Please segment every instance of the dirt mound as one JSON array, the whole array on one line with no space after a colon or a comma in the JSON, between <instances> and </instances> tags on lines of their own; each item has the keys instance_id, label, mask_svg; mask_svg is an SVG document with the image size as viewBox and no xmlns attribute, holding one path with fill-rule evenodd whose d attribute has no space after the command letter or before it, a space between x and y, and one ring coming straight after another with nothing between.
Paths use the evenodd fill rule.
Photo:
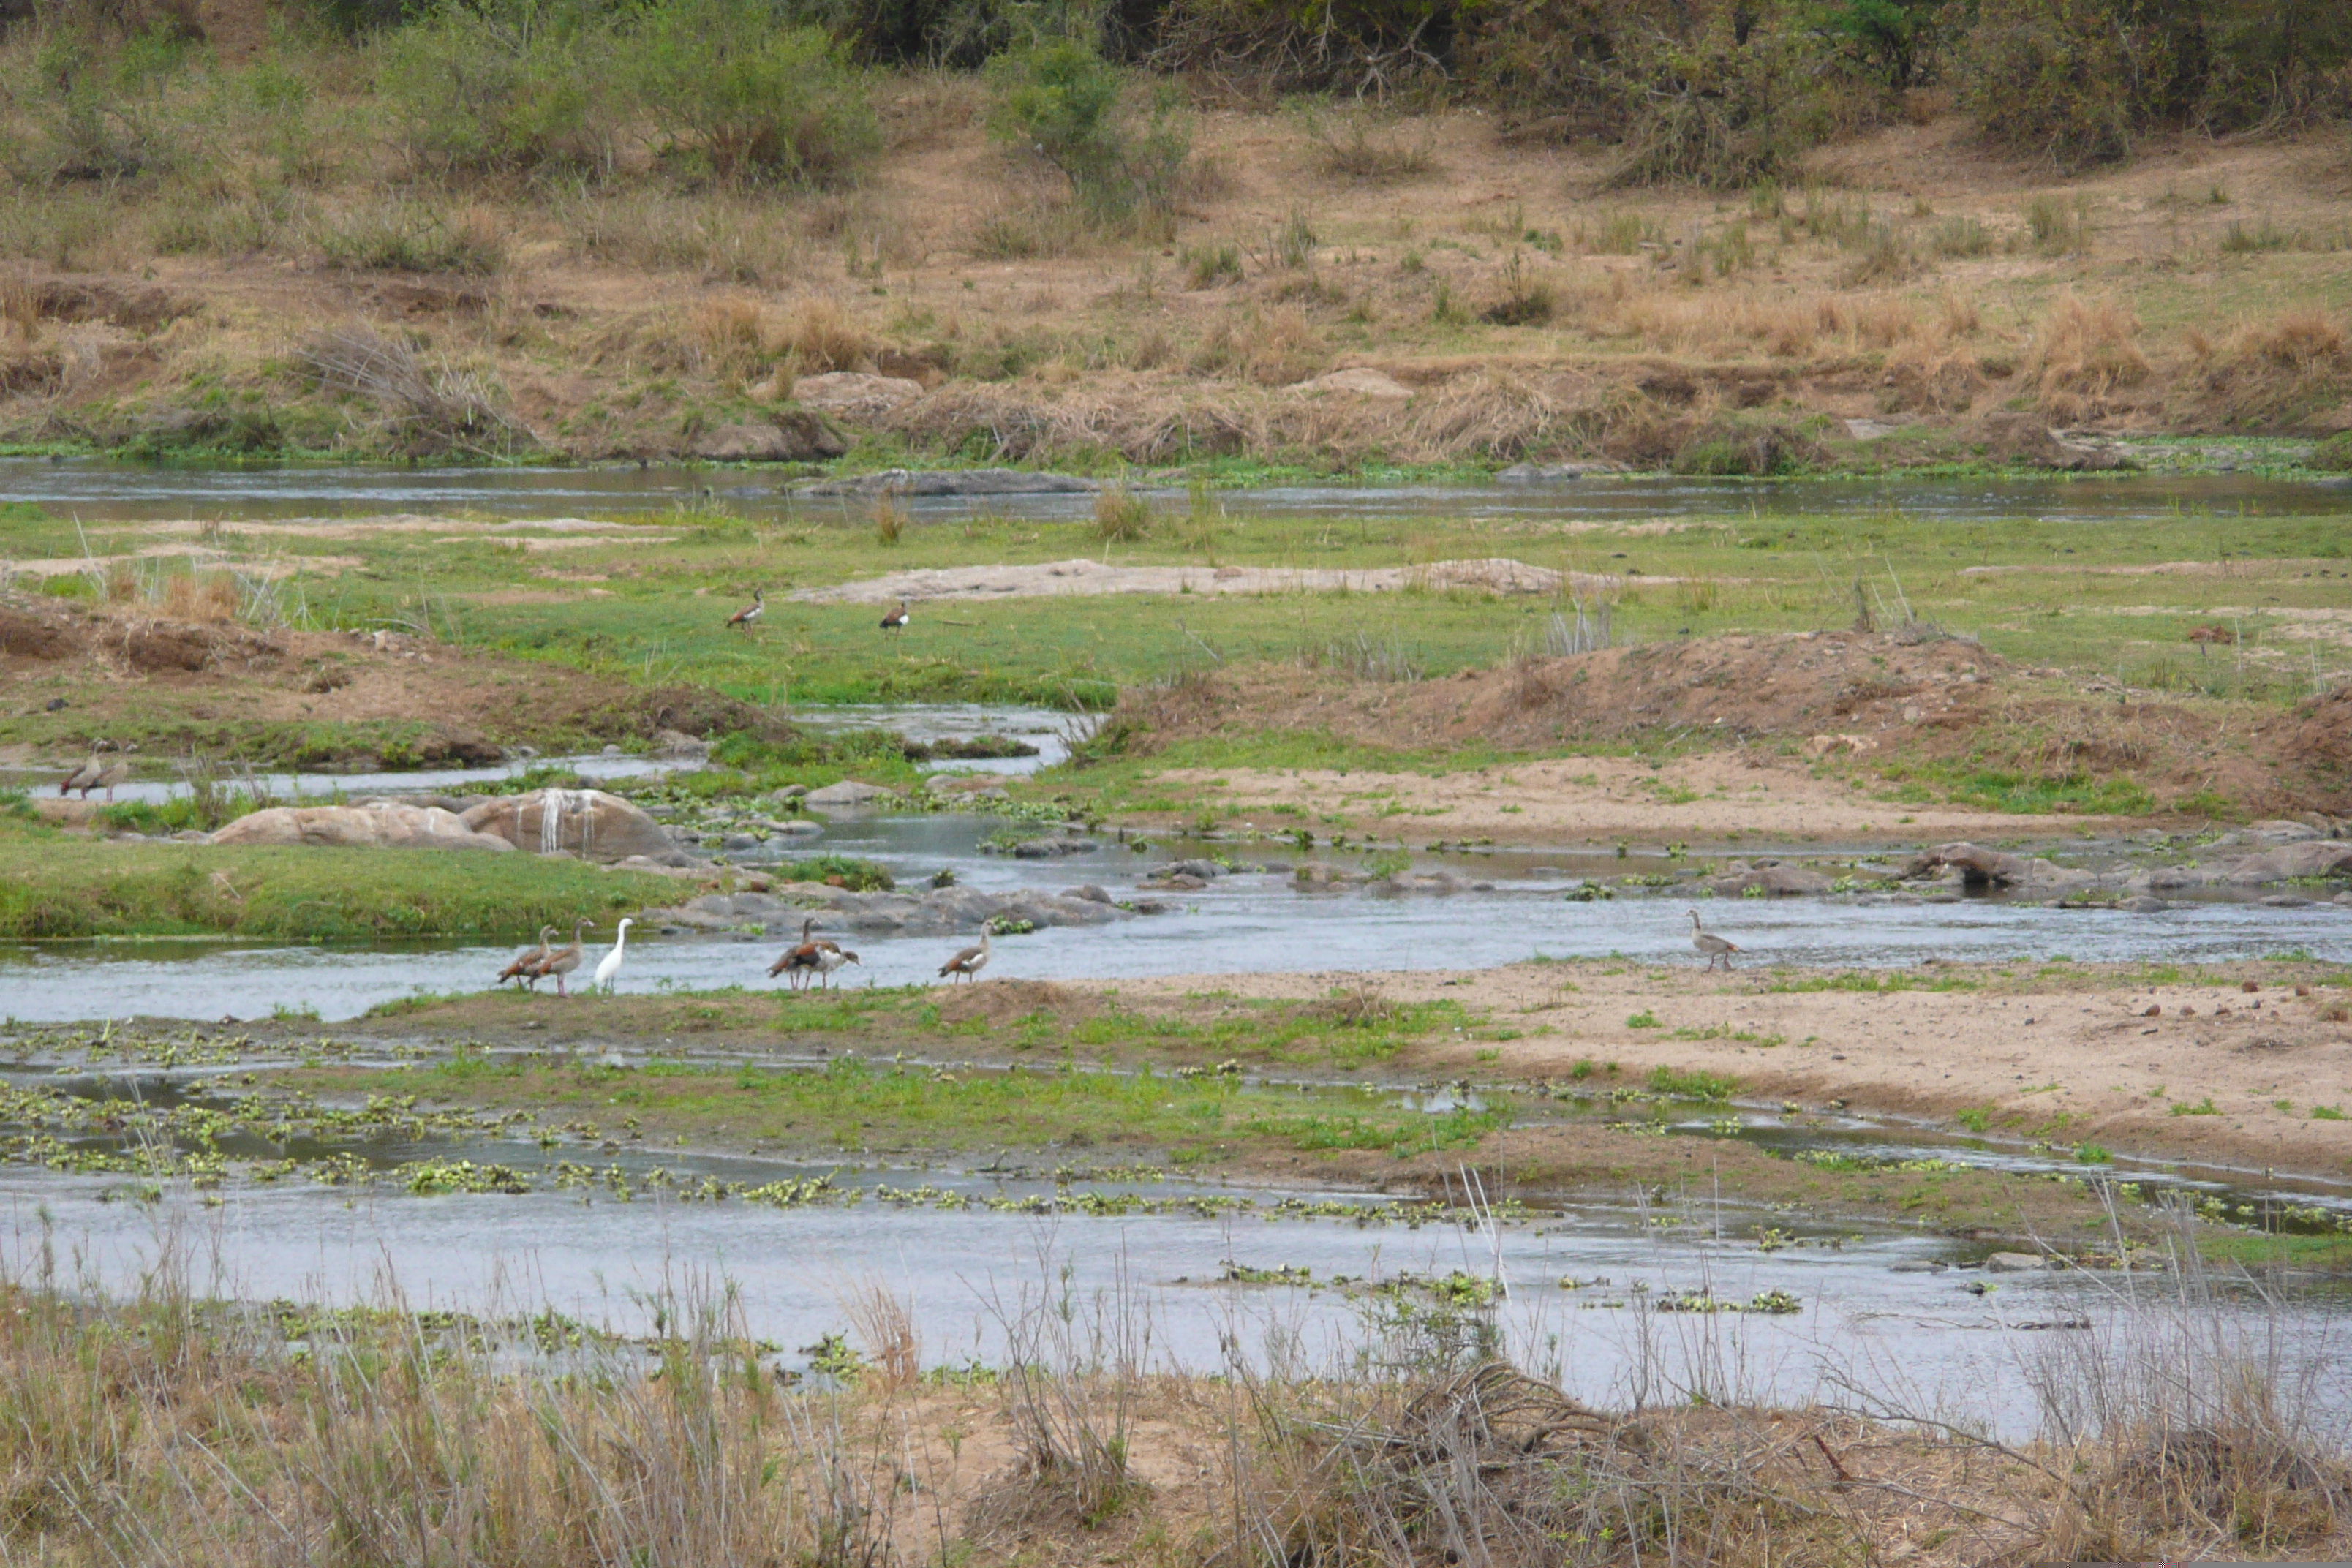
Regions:
<instances>
[{"instance_id":1,"label":"dirt mound","mask_svg":"<svg viewBox=\"0 0 2352 1568\"><path fill-rule=\"evenodd\" d=\"M1097 1009L1095 997L1049 982L1017 979L999 979L950 988L937 1002L941 1021L951 1026L978 1021L992 1026L1003 1026L1041 1012L1064 1016L1082 1005L1089 1013Z\"/></svg>"},{"instance_id":2,"label":"dirt mound","mask_svg":"<svg viewBox=\"0 0 2352 1568\"><path fill-rule=\"evenodd\" d=\"M2286 742L2287 759L2317 779L2332 777L2339 793L2352 789L2352 686L2341 686L2305 703L2298 710Z\"/></svg>"},{"instance_id":3,"label":"dirt mound","mask_svg":"<svg viewBox=\"0 0 2352 1568\"><path fill-rule=\"evenodd\" d=\"M1290 666L1268 666L1134 695L1116 717L1160 741L1224 731L1238 719L1258 727L1329 731L1342 739L1387 747L1444 745L1476 739L1502 747L1533 749L1580 739L1604 740L1664 730L1702 731L1727 738L1874 729L1903 721L1905 709L1937 710L1990 683L2003 663L1970 639L1915 640L1883 634L1821 633L1730 637L1637 645L1414 683L1378 683Z\"/></svg>"},{"instance_id":4,"label":"dirt mound","mask_svg":"<svg viewBox=\"0 0 2352 1568\"><path fill-rule=\"evenodd\" d=\"M81 643L78 631L64 617L0 604L0 656L47 661L63 658L78 650Z\"/></svg>"}]
</instances>

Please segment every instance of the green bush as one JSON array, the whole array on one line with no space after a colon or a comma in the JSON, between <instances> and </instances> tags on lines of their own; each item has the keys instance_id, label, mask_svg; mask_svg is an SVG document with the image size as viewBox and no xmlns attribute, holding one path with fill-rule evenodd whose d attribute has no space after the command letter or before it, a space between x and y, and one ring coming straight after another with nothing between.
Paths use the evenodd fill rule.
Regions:
<instances>
[{"instance_id":1,"label":"green bush","mask_svg":"<svg viewBox=\"0 0 2352 1568\"><path fill-rule=\"evenodd\" d=\"M991 135L1011 145L1031 148L1066 177L1080 205L1098 222L1125 222L1139 210L1162 216L1171 208L1192 142L1172 88L1156 89L1139 123L1129 107L1127 74L1105 60L1090 43L1064 37L1045 38L991 60L985 72L992 97L988 125Z\"/></svg>"},{"instance_id":2,"label":"green bush","mask_svg":"<svg viewBox=\"0 0 2352 1568\"><path fill-rule=\"evenodd\" d=\"M1991 140L2069 171L2125 157L2131 147L2134 115L2130 94L2133 61L2105 0L1983 0L1977 23L1966 38L1960 100Z\"/></svg>"},{"instance_id":3,"label":"green bush","mask_svg":"<svg viewBox=\"0 0 2352 1568\"><path fill-rule=\"evenodd\" d=\"M59 25L40 32L32 49L16 57L10 79L0 83L0 100L23 109L27 136L1 147L12 174L28 182L119 181L167 173L189 161L196 142L180 123L167 91L183 75L190 47L184 35L160 26L125 37L110 37L93 26Z\"/></svg>"},{"instance_id":4,"label":"green bush","mask_svg":"<svg viewBox=\"0 0 2352 1568\"><path fill-rule=\"evenodd\" d=\"M404 151L416 163L444 171L608 169L615 153L614 129L625 117L626 102L617 80L618 42L605 16L584 4L555 5L538 0L443 0L419 20L382 37L376 79Z\"/></svg>"},{"instance_id":5,"label":"green bush","mask_svg":"<svg viewBox=\"0 0 2352 1568\"><path fill-rule=\"evenodd\" d=\"M668 0L644 12L631 38L638 100L677 155L699 161L721 179L847 184L881 143L878 123L867 100L865 79L829 37L818 27L782 26L775 7L762 0Z\"/></svg>"}]
</instances>

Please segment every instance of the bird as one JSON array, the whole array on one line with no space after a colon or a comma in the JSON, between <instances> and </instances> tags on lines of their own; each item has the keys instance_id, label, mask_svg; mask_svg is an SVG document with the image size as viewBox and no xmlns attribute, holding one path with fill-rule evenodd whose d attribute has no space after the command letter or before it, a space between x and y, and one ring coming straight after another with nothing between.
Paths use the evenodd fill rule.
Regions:
<instances>
[{"instance_id":1,"label":"bird","mask_svg":"<svg viewBox=\"0 0 2352 1568\"><path fill-rule=\"evenodd\" d=\"M617 922L615 943L600 963L593 973L592 989L600 989L607 994L612 993L616 976L624 962L625 933L634 920L625 916Z\"/></svg>"},{"instance_id":2,"label":"bird","mask_svg":"<svg viewBox=\"0 0 2352 1568\"><path fill-rule=\"evenodd\" d=\"M551 940L555 928L551 925L543 925L541 929L538 945L520 953L499 974L497 984L501 985L509 979L518 980L535 989L535 968L551 952Z\"/></svg>"},{"instance_id":3,"label":"bird","mask_svg":"<svg viewBox=\"0 0 2352 1568\"><path fill-rule=\"evenodd\" d=\"M818 970L820 955L827 949L840 951L829 940L812 938L814 920L814 916L804 919L800 942L779 956L767 973L772 979L782 973L787 974L789 983L797 990L809 973Z\"/></svg>"},{"instance_id":4,"label":"bird","mask_svg":"<svg viewBox=\"0 0 2352 1568\"><path fill-rule=\"evenodd\" d=\"M1692 946L1708 957L1708 969L1713 970L1719 962L1727 972L1731 968L1731 955L1742 950L1727 939L1705 931L1696 909L1687 910L1693 928Z\"/></svg>"},{"instance_id":5,"label":"bird","mask_svg":"<svg viewBox=\"0 0 2352 1568\"><path fill-rule=\"evenodd\" d=\"M816 972L821 980L829 987L831 974L845 964L862 964L858 954L855 952L842 949L833 942L827 942L819 944L815 963Z\"/></svg>"},{"instance_id":6,"label":"bird","mask_svg":"<svg viewBox=\"0 0 2352 1568\"><path fill-rule=\"evenodd\" d=\"M901 599L893 612L884 617L880 624L880 629L887 631L902 631L908 625L910 619L910 613L908 600Z\"/></svg>"},{"instance_id":7,"label":"bird","mask_svg":"<svg viewBox=\"0 0 2352 1568\"><path fill-rule=\"evenodd\" d=\"M113 802L115 787L127 779L131 771L131 763L127 755L119 755L113 762L105 767L95 782L96 786L105 788L108 802Z\"/></svg>"},{"instance_id":8,"label":"bird","mask_svg":"<svg viewBox=\"0 0 2352 1568\"><path fill-rule=\"evenodd\" d=\"M969 980L974 978L989 961L991 947L991 931L984 926L979 945L961 950L937 972L940 977L958 975Z\"/></svg>"},{"instance_id":9,"label":"bird","mask_svg":"<svg viewBox=\"0 0 2352 1568\"><path fill-rule=\"evenodd\" d=\"M84 802L92 788L98 787L103 776L103 770L99 753L94 752L83 764L60 782L58 791L60 799L73 790L79 790Z\"/></svg>"},{"instance_id":10,"label":"bird","mask_svg":"<svg viewBox=\"0 0 2352 1568\"><path fill-rule=\"evenodd\" d=\"M576 921L572 941L567 947L551 952L535 967L534 975L538 979L551 975L557 980L560 996L568 995L564 978L578 967L583 958L581 932L595 923L592 919L583 917Z\"/></svg>"},{"instance_id":11,"label":"bird","mask_svg":"<svg viewBox=\"0 0 2352 1568\"><path fill-rule=\"evenodd\" d=\"M755 588L752 596L752 604L734 613L725 625L730 628L751 629L764 614L763 589Z\"/></svg>"}]
</instances>

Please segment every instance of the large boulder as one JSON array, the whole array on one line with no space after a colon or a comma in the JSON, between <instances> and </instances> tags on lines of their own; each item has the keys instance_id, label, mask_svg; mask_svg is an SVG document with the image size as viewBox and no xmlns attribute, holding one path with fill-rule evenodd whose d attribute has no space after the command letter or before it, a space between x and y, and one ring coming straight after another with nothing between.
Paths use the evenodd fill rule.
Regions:
<instances>
[{"instance_id":1,"label":"large boulder","mask_svg":"<svg viewBox=\"0 0 2352 1568\"><path fill-rule=\"evenodd\" d=\"M665 865L684 865L690 860L653 817L626 799L598 790L546 789L488 800L467 811L461 821L475 832L499 837L514 847L546 853L567 851L587 860L610 863L639 856Z\"/></svg>"},{"instance_id":2,"label":"large boulder","mask_svg":"<svg viewBox=\"0 0 2352 1568\"><path fill-rule=\"evenodd\" d=\"M1752 889L1759 896L1806 896L1826 894L1834 887L1832 879L1812 868L1777 863L1750 866L1735 861L1724 873L1707 880L1706 885L1719 896L1748 896Z\"/></svg>"},{"instance_id":3,"label":"large boulder","mask_svg":"<svg viewBox=\"0 0 2352 1568\"><path fill-rule=\"evenodd\" d=\"M2025 858L1958 841L1922 851L1902 870L1901 879L1909 880L1949 869L1958 870L1966 886L2022 886L2033 880L2033 863Z\"/></svg>"},{"instance_id":4,"label":"large boulder","mask_svg":"<svg viewBox=\"0 0 2352 1568\"><path fill-rule=\"evenodd\" d=\"M2311 838L2303 842L2290 843L2240 860L2225 873L2229 883L2248 886L2298 879L2352 876L2352 842Z\"/></svg>"},{"instance_id":5,"label":"large boulder","mask_svg":"<svg viewBox=\"0 0 2352 1568\"><path fill-rule=\"evenodd\" d=\"M896 803L901 798L890 789L856 780L842 780L807 794L803 804L807 806L820 808L856 807L882 803Z\"/></svg>"},{"instance_id":6,"label":"large boulder","mask_svg":"<svg viewBox=\"0 0 2352 1568\"><path fill-rule=\"evenodd\" d=\"M514 846L501 837L473 830L465 818L436 806L380 801L360 805L267 808L236 819L209 837L215 845L386 847L511 851Z\"/></svg>"}]
</instances>

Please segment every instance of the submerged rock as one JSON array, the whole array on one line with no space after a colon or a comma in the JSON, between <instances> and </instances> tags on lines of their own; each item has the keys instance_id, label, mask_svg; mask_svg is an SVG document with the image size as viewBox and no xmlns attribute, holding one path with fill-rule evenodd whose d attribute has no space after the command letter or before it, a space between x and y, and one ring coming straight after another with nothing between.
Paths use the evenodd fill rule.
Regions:
<instances>
[{"instance_id":1,"label":"submerged rock","mask_svg":"<svg viewBox=\"0 0 2352 1568\"><path fill-rule=\"evenodd\" d=\"M1719 896L1748 896L1752 889L1762 896L1780 897L1822 895L1830 892L1834 885L1830 878L1811 868L1777 863L1751 867L1734 861L1725 874L1708 879L1703 884Z\"/></svg>"},{"instance_id":2,"label":"submerged rock","mask_svg":"<svg viewBox=\"0 0 2352 1568\"><path fill-rule=\"evenodd\" d=\"M860 806L881 802L898 802L900 798L894 791L861 781L845 779L809 793L802 804L814 807Z\"/></svg>"},{"instance_id":3,"label":"submerged rock","mask_svg":"<svg viewBox=\"0 0 2352 1568\"><path fill-rule=\"evenodd\" d=\"M439 807L385 801L362 805L268 808L237 818L210 836L209 841L215 845L384 847L509 851L515 847L501 836L476 831L465 818Z\"/></svg>"}]
</instances>

